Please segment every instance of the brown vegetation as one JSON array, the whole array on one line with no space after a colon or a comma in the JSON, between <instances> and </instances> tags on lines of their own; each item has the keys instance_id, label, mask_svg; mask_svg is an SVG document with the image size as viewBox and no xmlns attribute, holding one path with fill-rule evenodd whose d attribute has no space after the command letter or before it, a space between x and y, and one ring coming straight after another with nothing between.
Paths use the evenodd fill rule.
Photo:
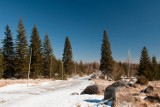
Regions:
<instances>
[{"instance_id":1,"label":"brown vegetation","mask_svg":"<svg viewBox=\"0 0 160 107\"><path fill-rule=\"evenodd\" d=\"M109 96L114 98L112 98L113 102L113 107L160 107L160 88L159 81L151 82L148 83L148 85L145 85L135 84L129 87L124 84L120 84L120 86L115 83L113 82L115 81L108 81L99 79L95 79L94 82L102 87L109 87L113 89L114 88L115 88L115 91L110 92L106 91L105 93L113 93ZM117 87L112 87L110 86L116 85ZM147 93L143 93L146 92L147 90Z\"/></svg>"},{"instance_id":2,"label":"brown vegetation","mask_svg":"<svg viewBox=\"0 0 160 107\"><path fill-rule=\"evenodd\" d=\"M13 80L9 79L1 79L0 82L0 87L3 87L7 85L14 84L25 84L26 83L27 85L27 79L17 79ZM37 84L43 82L53 81L50 79L33 79L35 80L31 79L30 78L29 83Z\"/></svg>"}]
</instances>

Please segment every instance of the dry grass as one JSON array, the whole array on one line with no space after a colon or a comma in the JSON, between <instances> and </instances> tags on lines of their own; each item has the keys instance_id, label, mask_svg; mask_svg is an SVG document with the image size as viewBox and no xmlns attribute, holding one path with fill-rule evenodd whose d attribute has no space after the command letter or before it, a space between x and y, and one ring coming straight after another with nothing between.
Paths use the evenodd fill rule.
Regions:
<instances>
[{"instance_id":1,"label":"dry grass","mask_svg":"<svg viewBox=\"0 0 160 107\"><path fill-rule=\"evenodd\" d=\"M3 87L7 85L14 84L26 84L27 83L27 79L17 79L13 80L9 79L1 79L0 82L0 87ZM36 85L37 84L43 82L48 82L53 80L49 79L33 79L35 80L31 79L30 78L29 83L32 83Z\"/></svg>"}]
</instances>

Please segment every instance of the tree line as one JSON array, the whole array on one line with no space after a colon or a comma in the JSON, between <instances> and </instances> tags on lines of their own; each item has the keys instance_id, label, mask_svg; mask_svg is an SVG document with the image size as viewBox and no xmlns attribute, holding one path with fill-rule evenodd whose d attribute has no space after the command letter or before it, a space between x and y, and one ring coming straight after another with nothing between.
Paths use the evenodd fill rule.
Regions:
<instances>
[{"instance_id":1,"label":"tree line","mask_svg":"<svg viewBox=\"0 0 160 107\"><path fill-rule=\"evenodd\" d=\"M9 26L10 25L6 25L4 34L4 38L2 41L2 47L0 50L0 77L3 78L27 78L28 76L33 79L38 78L51 78L64 79L68 76L77 73L81 75L88 73L88 74L94 72L89 66L91 65L89 64L94 65L95 63L98 65L96 62L92 63L84 63L81 61L78 63L74 61L73 62L72 53L72 49L70 41L68 37L66 37L64 47L63 57L61 61L61 59L57 59L54 55L50 40L48 34L45 34L45 37L43 43L39 35L38 29L37 28L35 24L33 28L30 39L30 43L28 43L25 28L22 20L21 18L18 24L17 33L15 42L14 43L12 32ZM98 67L94 68L98 70Z\"/></svg>"},{"instance_id":2,"label":"tree line","mask_svg":"<svg viewBox=\"0 0 160 107\"><path fill-rule=\"evenodd\" d=\"M100 70L107 78L111 78L115 80L119 80L122 75L127 75L128 69L128 64L124 62L118 62L113 59L108 34L104 29L101 50L101 56L100 63L95 62L91 63L83 63L83 61L77 62L73 60L73 58L72 47L68 36L65 40L63 55L62 59L57 59L54 54L48 34L45 34L45 37L43 41L41 39L37 28L35 24L34 26L30 37L30 43L28 43L25 28L23 24L22 20L21 18L18 24L17 33L15 42L14 42L12 33L10 28L9 25L6 25L4 34L4 38L2 41L2 47L0 50L0 77L3 78L27 78L28 76L33 79L38 78L48 78L65 79L76 74L78 74L82 76L84 74L90 74L96 71ZM159 80L160 78L160 65L157 61L156 57L155 56L151 58L150 57L148 53L148 51L146 47L145 46L142 50L139 64L131 64L131 74L132 76L136 76L138 77L140 82L150 80Z\"/></svg>"},{"instance_id":3,"label":"tree line","mask_svg":"<svg viewBox=\"0 0 160 107\"><path fill-rule=\"evenodd\" d=\"M141 54L139 64L131 64L131 72L130 76L137 76L138 80L138 82L144 84L148 82L146 81L160 80L160 63L157 62L156 56L153 56L151 59L148 53L148 51L146 47L144 46L141 52ZM123 75L127 75L128 69L128 64L124 62L124 63L114 61L113 57L112 59L112 54L110 44L110 42L108 37L108 33L105 31L104 30L103 36L101 50L100 68L103 74L107 76L108 79L109 77L116 80L117 79L121 79L119 78Z\"/></svg>"}]
</instances>

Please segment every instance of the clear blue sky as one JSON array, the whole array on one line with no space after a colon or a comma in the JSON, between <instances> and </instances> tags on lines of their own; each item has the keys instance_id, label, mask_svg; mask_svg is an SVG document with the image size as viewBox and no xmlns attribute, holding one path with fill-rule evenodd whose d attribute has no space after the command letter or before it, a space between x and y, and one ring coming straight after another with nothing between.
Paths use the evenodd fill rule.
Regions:
<instances>
[{"instance_id":1,"label":"clear blue sky","mask_svg":"<svg viewBox=\"0 0 160 107\"><path fill-rule=\"evenodd\" d=\"M3 39L4 37L4 29L6 24L10 25L14 38L17 35L16 31L20 17L22 17L26 30L28 38L28 42L30 39L31 31L35 23L37 25L41 39L43 40L46 32L48 33L51 41L55 56L60 59L62 56L64 45L65 36L69 36L73 50L73 58L77 61L82 60L86 62L95 61L99 61L100 57L101 42L103 34L103 30L108 30L112 50L113 58L118 61L125 61L127 58L127 52L130 48L132 57L134 62L139 60L141 50L143 46L147 47L151 56L155 55L160 60L160 0L0 0L0 38Z\"/></svg>"}]
</instances>

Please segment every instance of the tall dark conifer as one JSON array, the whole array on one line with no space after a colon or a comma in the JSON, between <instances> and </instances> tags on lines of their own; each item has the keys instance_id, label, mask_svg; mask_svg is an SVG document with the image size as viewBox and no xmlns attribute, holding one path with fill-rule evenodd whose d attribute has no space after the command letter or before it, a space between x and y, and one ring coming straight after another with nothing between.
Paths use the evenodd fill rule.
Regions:
<instances>
[{"instance_id":1,"label":"tall dark conifer","mask_svg":"<svg viewBox=\"0 0 160 107\"><path fill-rule=\"evenodd\" d=\"M17 33L16 44L16 75L20 78L25 78L27 77L28 67L29 60L28 57L28 47L27 42L25 29L23 24L22 19L20 19L17 31L18 35Z\"/></svg>"},{"instance_id":2,"label":"tall dark conifer","mask_svg":"<svg viewBox=\"0 0 160 107\"><path fill-rule=\"evenodd\" d=\"M151 67L151 62L150 58L148 54L148 51L146 47L143 47L142 51L141 52L140 63L139 64L138 75L145 75L146 73L145 72L149 71Z\"/></svg>"},{"instance_id":3,"label":"tall dark conifer","mask_svg":"<svg viewBox=\"0 0 160 107\"><path fill-rule=\"evenodd\" d=\"M0 78L2 78L3 74L3 60L2 49L0 49Z\"/></svg>"},{"instance_id":4,"label":"tall dark conifer","mask_svg":"<svg viewBox=\"0 0 160 107\"><path fill-rule=\"evenodd\" d=\"M14 50L14 46L12 34L10 28L8 24L5 29L5 37L2 42L3 44L2 50L3 58L3 77L6 78L14 77L15 72L14 65L14 53L15 55Z\"/></svg>"},{"instance_id":5,"label":"tall dark conifer","mask_svg":"<svg viewBox=\"0 0 160 107\"><path fill-rule=\"evenodd\" d=\"M158 67L159 71L158 71L156 79L159 80L160 80L160 64L159 62Z\"/></svg>"},{"instance_id":6,"label":"tall dark conifer","mask_svg":"<svg viewBox=\"0 0 160 107\"><path fill-rule=\"evenodd\" d=\"M64 47L63 58L62 59L64 67L64 70L66 74L72 74L73 69L73 65L72 54L72 49L69 38L67 37L66 36Z\"/></svg>"},{"instance_id":7,"label":"tall dark conifer","mask_svg":"<svg viewBox=\"0 0 160 107\"><path fill-rule=\"evenodd\" d=\"M159 70L159 68L157 60L155 56L153 56L152 59L152 68L150 72L152 72L151 75L153 79L151 80L158 79L159 75L158 76Z\"/></svg>"},{"instance_id":8,"label":"tall dark conifer","mask_svg":"<svg viewBox=\"0 0 160 107\"><path fill-rule=\"evenodd\" d=\"M46 34L44 39L43 48L43 75L48 78L51 77L51 69L52 71L51 67L52 69L52 64L50 63L53 63L53 58L51 57L55 57L53 55L51 44L50 41L48 37L48 34Z\"/></svg>"},{"instance_id":9,"label":"tall dark conifer","mask_svg":"<svg viewBox=\"0 0 160 107\"><path fill-rule=\"evenodd\" d=\"M110 44L107 32L105 31L104 31L102 43L101 50L101 54L100 65L100 69L104 75L106 75L108 79L108 75L109 77L111 72L112 74L113 69L113 61L112 54L110 46Z\"/></svg>"},{"instance_id":10,"label":"tall dark conifer","mask_svg":"<svg viewBox=\"0 0 160 107\"><path fill-rule=\"evenodd\" d=\"M42 72L43 68L42 70L43 65L42 60L42 48L41 41L39 35L38 30L36 26L34 26L32 30L31 40L30 49L30 53L32 53L31 56L31 70L30 74L32 78L37 78L41 76L42 76Z\"/></svg>"}]
</instances>

